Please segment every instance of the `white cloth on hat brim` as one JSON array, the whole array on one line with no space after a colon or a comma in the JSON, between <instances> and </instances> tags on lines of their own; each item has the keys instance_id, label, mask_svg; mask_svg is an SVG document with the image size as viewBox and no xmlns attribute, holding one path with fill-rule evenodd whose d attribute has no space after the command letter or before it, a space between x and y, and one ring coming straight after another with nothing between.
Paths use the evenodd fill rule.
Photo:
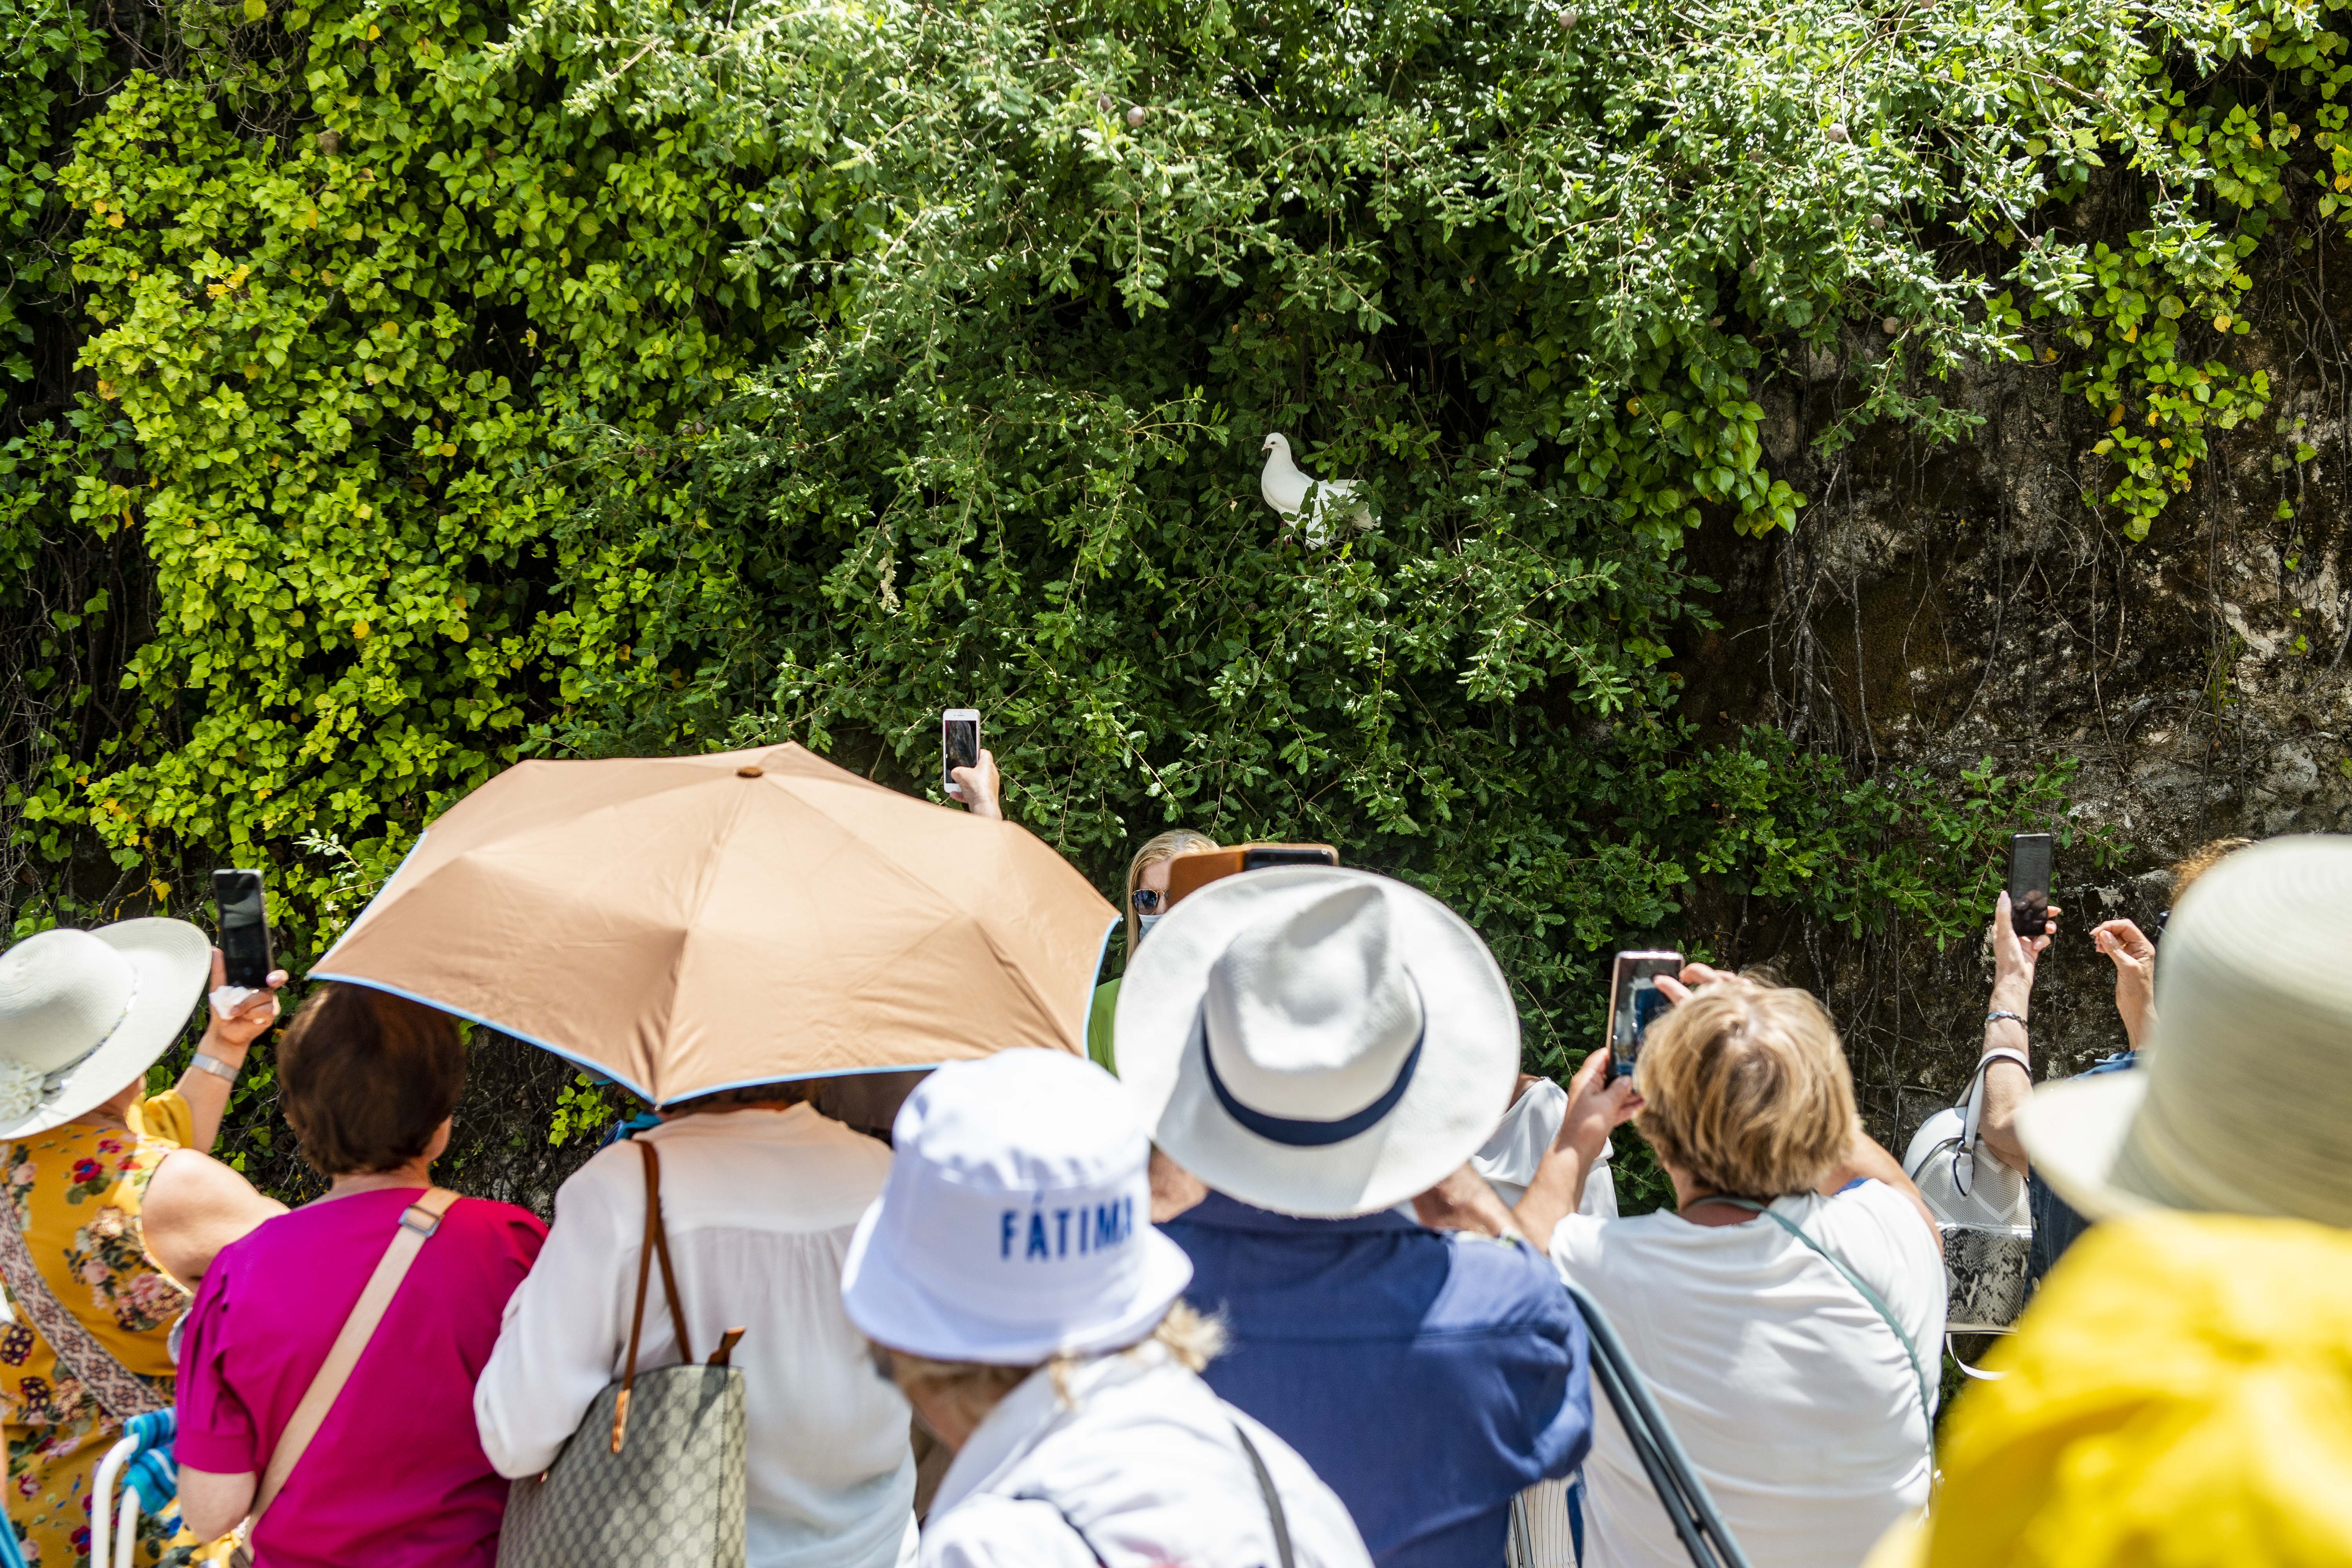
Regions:
<instances>
[{"instance_id":1,"label":"white cloth on hat brim","mask_svg":"<svg viewBox=\"0 0 2352 1568\"><path fill-rule=\"evenodd\" d=\"M2149 1086L2144 1068L2103 1073L2035 1086L2019 1119L2019 1132L2035 1173L2071 1206L2088 1219L2099 1220L2154 1210L2160 1205L2114 1182L2115 1167Z\"/></svg>"},{"instance_id":2,"label":"white cloth on hat brim","mask_svg":"<svg viewBox=\"0 0 2352 1568\"><path fill-rule=\"evenodd\" d=\"M1055 1325L1007 1325L979 1315L966 1306L941 1298L897 1268L889 1247L874 1245L886 1199L877 1199L859 1220L844 1261L842 1291L845 1310L855 1328L875 1343L932 1360L1015 1366L1034 1366L1061 1355L1090 1355L1128 1348L1152 1333L1192 1278L1189 1255L1153 1226L1143 1225L1138 1238L1145 1251L1144 1267L1123 1300L1096 1299L1083 1321Z\"/></svg>"},{"instance_id":3,"label":"white cloth on hat brim","mask_svg":"<svg viewBox=\"0 0 2352 1568\"><path fill-rule=\"evenodd\" d=\"M212 944L203 931L189 922L167 918L143 918L122 921L87 932L118 951L131 963L138 980L130 1005L112 1031L90 1053L63 1070L58 1082L29 1113L0 1125L0 1139L22 1138L71 1122L138 1079L176 1040L209 982Z\"/></svg>"},{"instance_id":4,"label":"white cloth on hat brim","mask_svg":"<svg viewBox=\"0 0 2352 1568\"><path fill-rule=\"evenodd\" d=\"M1405 883L1352 868L1296 867L1245 871L1203 886L1166 914L1130 963L1121 986L1114 1029L1121 1079L1135 1092L1162 1151L1212 1188L1257 1207L1304 1217L1351 1217L1388 1208L1426 1191L1460 1166L1486 1142L1507 1108L1519 1067L1519 1025L1507 982L1476 931L1444 904ZM1420 994L1424 1022L1423 1047L1411 1080L1394 1107L1366 1131L1337 1142L1305 1148L1282 1144L1244 1128L1224 1110L1209 1082L1201 1039L1202 1005L1212 968L1236 934L1264 920L1286 918L1343 888L1366 882L1382 889L1403 966Z\"/></svg>"}]
</instances>

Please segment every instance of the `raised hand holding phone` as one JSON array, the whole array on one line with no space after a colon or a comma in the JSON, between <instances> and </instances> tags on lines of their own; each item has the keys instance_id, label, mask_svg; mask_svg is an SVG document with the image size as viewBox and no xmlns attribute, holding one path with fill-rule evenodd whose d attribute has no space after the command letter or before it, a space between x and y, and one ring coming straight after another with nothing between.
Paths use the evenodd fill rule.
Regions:
<instances>
[{"instance_id":1,"label":"raised hand holding phone","mask_svg":"<svg viewBox=\"0 0 2352 1568\"><path fill-rule=\"evenodd\" d=\"M2013 928L2018 937L2030 938L2043 935L2048 929L2053 867L2053 836L2046 833L2019 833L2011 836L2007 879L2007 891Z\"/></svg>"},{"instance_id":2,"label":"raised hand holding phone","mask_svg":"<svg viewBox=\"0 0 2352 1568\"><path fill-rule=\"evenodd\" d=\"M1002 820L1000 799L1001 777L992 752L980 745L980 721L977 710L957 709L942 712L942 781L944 792L965 805L974 816Z\"/></svg>"},{"instance_id":3,"label":"raised hand holding phone","mask_svg":"<svg viewBox=\"0 0 2352 1568\"><path fill-rule=\"evenodd\" d=\"M946 794L961 801L964 798L963 787L956 776L959 771L977 767L981 756L979 711L969 709L949 709L941 713L942 783Z\"/></svg>"}]
</instances>

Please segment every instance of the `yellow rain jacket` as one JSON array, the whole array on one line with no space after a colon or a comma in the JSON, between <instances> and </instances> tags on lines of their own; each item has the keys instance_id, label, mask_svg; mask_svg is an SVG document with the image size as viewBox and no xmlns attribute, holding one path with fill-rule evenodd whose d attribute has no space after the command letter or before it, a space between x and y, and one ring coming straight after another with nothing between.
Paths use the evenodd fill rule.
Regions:
<instances>
[{"instance_id":1,"label":"yellow rain jacket","mask_svg":"<svg viewBox=\"0 0 2352 1568\"><path fill-rule=\"evenodd\" d=\"M1932 1568L2339 1568L2352 1563L2352 1232L2298 1221L2165 1213L2098 1225L2073 1247L2049 1279L2015 1334L1990 1360L2005 1379L1971 1385L1955 1405L1942 1447L1943 1482L1933 1505L1925 1552L1882 1550L1875 1562L1922 1563Z\"/></svg>"}]
</instances>

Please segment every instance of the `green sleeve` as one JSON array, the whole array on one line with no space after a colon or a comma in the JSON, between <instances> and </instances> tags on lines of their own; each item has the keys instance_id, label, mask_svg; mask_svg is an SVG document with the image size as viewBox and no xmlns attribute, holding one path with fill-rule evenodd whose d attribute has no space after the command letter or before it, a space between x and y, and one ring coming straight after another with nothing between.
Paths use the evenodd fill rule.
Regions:
<instances>
[{"instance_id":1,"label":"green sleeve","mask_svg":"<svg viewBox=\"0 0 2352 1568\"><path fill-rule=\"evenodd\" d=\"M1116 1075L1117 1070L1113 1039L1114 1018L1121 980L1114 979L1100 985L1094 991L1088 1016L1087 1037L1087 1053L1091 1060Z\"/></svg>"}]
</instances>

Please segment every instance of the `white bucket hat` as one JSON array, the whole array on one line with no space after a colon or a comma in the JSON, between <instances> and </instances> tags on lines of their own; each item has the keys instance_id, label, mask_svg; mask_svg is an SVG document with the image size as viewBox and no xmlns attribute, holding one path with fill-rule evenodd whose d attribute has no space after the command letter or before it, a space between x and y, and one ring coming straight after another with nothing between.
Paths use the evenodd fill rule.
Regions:
<instances>
[{"instance_id":1,"label":"white bucket hat","mask_svg":"<svg viewBox=\"0 0 2352 1568\"><path fill-rule=\"evenodd\" d=\"M196 926L176 920L147 917L91 931L57 928L29 936L0 954L0 1139L21 1137L68 1123L131 1084L172 1046L209 980L211 942Z\"/></svg>"},{"instance_id":2,"label":"white bucket hat","mask_svg":"<svg viewBox=\"0 0 2352 1568\"><path fill-rule=\"evenodd\" d=\"M2075 1208L2095 1219L2157 1208L2299 1218L2352 1227L2352 837L2306 836L2274 839L2234 853L2198 880L2167 924L2157 973L2156 1019L2140 1068L2037 1086L2020 1124L2033 1168Z\"/></svg>"},{"instance_id":3,"label":"white bucket hat","mask_svg":"<svg viewBox=\"0 0 2352 1568\"><path fill-rule=\"evenodd\" d=\"M1149 1140L1129 1092L1096 1065L1065 1052L1017 1047L938 1069L908 1098L893 1124L894 1159L883 1193L859 1221L844 1264L843 1301L850 1321L875 1343L937 1360L1029 1366L1060 1354L1089 1354L1130 1346L1150 1334L1192 1276L1188 1256L1150 1224Z\"/></svg>"},{"instance_id":4,"label":"white bucket hat","mask_svg":"<svg viewBox=\"0 0 2352 1568\"><path fill-rule=\"evenodd\" d=\"M1191 895L1168 914L1129 966L1114 1022L1123 1079L1155 1121L1159 1146L1211 1187L1256 1206L1306 1217L1346 1217L1387 1208L1432 1187L1483 1146L1508 1100L1519 1065L1519 1020L1505 978L1475 931L1444 905L1403 883L1359 870L1311 867L1261 869L1223 879Z\"/></svg>"}]
</instances>

